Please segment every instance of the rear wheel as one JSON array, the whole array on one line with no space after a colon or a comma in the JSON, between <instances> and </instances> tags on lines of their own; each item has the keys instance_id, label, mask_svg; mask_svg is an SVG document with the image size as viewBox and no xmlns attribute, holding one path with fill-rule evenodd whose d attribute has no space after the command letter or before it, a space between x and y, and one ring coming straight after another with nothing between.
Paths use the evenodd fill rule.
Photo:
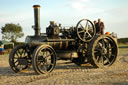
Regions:
<instances>
[{"instance_id":1,"label":"rear wheel","mask_svg":"<svg viewBox=\"0 0 128 85\"><path fill-rule=\"evenodd\" d=\"M98 67L107 67L112 65L115 61L117 57L118 53L118 49L117 44L113 38L114 37L103 35L99 35L101 36L96 36L93 41L89 44L88 52L89 56L88 54L90 61L90 63L95 66Z\"/></svg>"},{"instance_id":2,"label":"rear wheel","mask_svg":"<svg viewBox=\"0 0 128 85\"><path fill-rule=\"evenodd\" d=\"M51 72L54 68L56 64L56 56L55 52L51 46L47 45L40 45L42 46L38 46L34 51L32 59L32 64L33 68L37 74L43 74Z\"/></svg>"}]
</instances>

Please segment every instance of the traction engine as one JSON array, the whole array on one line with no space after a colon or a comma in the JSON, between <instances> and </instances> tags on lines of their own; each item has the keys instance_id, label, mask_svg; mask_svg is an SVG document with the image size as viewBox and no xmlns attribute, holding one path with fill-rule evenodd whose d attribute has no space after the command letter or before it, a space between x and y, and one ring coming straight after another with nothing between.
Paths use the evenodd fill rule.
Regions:
<instances>
[{"instance_id":1,"label":"traction engine","mask_svg":"<svg viewBox=\"0 0 128 85\"><path fill-rule=\"evenodd\" d=\"M35 72L39 74L42 74L51 72L54 68L56 64L56 59L70 60L77 65L80 66L83 64L89 63L96 67L107 67L112 65L115 61L118 53L117 40L116 36L115 36L111 34L106 35L96 34L96 30L95 26L91 21L87 19L83 19L78 22L76 26L77 27L70 27L67 29L59 24L60 25L55 24L55 22L54 21L50 21L50 25L46 28L46 33L41 33L40 30L40 7L39 5L35 5L33 6L34 10L34 20L35 26L34 24L33 28L35 32L34 36L27 36L24 45L19 45L15 47L12 51L9 56L9 63L12 70L17 73L18 72L22 71L32 66Z\"/></svg>"}]
</instances>

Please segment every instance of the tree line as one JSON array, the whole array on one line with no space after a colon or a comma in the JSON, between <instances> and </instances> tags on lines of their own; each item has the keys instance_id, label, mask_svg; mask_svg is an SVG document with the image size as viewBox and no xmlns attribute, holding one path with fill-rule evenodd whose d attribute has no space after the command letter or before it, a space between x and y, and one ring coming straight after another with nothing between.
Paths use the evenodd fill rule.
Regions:
<instances>
[{"instance_id":1,"label":"tree line","mask_svg":"<svg viewBox=\"0 0 128 85\"><path fill-rule=\"evenodd\" d=\"M4 40L8 40L12 42L17 42L18 39L23 37L24 35L22 27L21 28L20 24L6 23L8 24L4 24L6 25L1 28L2 38Z\"/></svg>"}]
</instances>

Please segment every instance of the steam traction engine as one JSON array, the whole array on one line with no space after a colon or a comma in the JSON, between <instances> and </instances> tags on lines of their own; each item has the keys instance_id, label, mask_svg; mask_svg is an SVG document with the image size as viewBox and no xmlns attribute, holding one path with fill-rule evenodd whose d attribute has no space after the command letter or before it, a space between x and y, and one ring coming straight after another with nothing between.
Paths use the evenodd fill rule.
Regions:
<instances>
[{"instance_id":1,"label":"steam traction engine","mask_svg":"<svg viewBox=\"0 0 128 85\"><path fill-rule=\"evenodd\" d=\"M28 68L32 65L34 70L39 74L42 74L50 72L53 70L56 64L56 58L65 59L69 59L73 62L79 66L86 63L91 63L93 66L98 67L106 67L110 66L115 62L118 52L117 44L117 40L115 36L111 34L107 35L104 35L96 34L96 30L94 25L91 21L87 19L83 19L78 22L76 26L77 27L71 27L67 29L61 27L61 25L57 26L54 22L55 21L51 21L49 26L46 29L46 33L40 33L40 6L38 5L34 5L34 12L35 24L33 27L35 31L35 35L33 36L27 36L24 45L19 45L14 48L10 54L9 58L9 62L11 69L15 72L19 72L24 70Z\"/></svg>"}]
</instances>

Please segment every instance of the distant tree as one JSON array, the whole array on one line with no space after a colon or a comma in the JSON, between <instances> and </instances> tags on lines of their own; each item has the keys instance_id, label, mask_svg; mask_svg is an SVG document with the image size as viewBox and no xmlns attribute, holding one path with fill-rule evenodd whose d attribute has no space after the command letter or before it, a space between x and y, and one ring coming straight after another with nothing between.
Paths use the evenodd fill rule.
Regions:
<instances>
[{"instance_id":1,"label":"distant tree","mask_svg":"<svg viewBox=\"0 0 128 85\"><path fill-rule=\"evenodd\" d=\"M9 40L13 42L16 42L18 38L22 38L24 35L24 33L22 31L22 27L18 24L8 23L10 24L5 24L5 26L1 28L2 38L4 40Z\"/></svg>"}]
</instances>

